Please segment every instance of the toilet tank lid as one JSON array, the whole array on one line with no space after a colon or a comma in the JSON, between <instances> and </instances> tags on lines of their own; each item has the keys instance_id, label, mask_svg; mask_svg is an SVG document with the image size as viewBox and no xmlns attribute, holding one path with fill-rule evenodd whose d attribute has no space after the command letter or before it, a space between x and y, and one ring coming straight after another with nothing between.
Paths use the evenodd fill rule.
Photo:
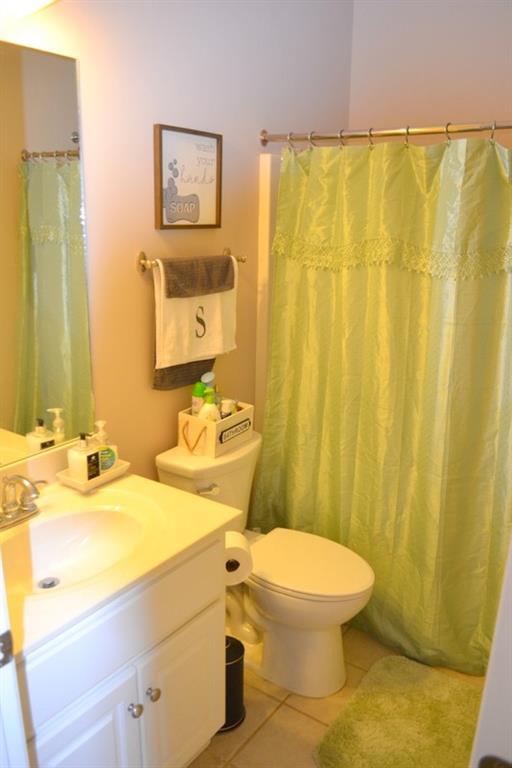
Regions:
<instances>
[{"instance_id":1,"label":"toilet tank lid","mask_svg":"<svg viewBox=\"0 0 512 768\"><path fill-rule=\"evenodd\" d=\"M159 469L184 477L195 478L209 474L236 471L238 463L243 463L255 452L259 452L261 441L260 433L253 432L250 438L238 447L216 458L191 454L186 447L177 446L161 453L156 456L156 464Z\"/></svg>"},{"instance_id":2,"label":"toilet tank lid","mask_svg":"<svg viewBox=\"0 0 512 768\"><path fill-rule=\"evenodd\" d=\"M317 535L283 528L276 528L252 545L253 570L250 578L280 590L326 600L347 599L361 594L373 586L375 574L367 562L356 553L338 543Z\"/></svg>"}]
</instances>

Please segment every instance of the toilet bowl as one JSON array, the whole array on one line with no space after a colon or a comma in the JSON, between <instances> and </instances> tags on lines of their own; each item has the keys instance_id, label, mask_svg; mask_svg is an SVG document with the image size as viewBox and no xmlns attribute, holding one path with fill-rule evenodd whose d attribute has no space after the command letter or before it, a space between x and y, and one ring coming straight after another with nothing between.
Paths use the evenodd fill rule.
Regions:
<instances>
[{"instance_id":1,"label":"toilet bowl","mask_svg":"<svg viewBox=\"0 0 512 768\"><path fill-rule=\"evenodd\" d=\"M368 603L374 583L374 572L363 559L346 547L319 536L298 531L276 528L252 545L253 570L246 582L245 610L251 621L262 633L262 650L260 663L262 676L289 690L310 697L322 697L332 694L344 685L346 677L344 664L341 625L355 616Z\"/></svg>"},{"instance_id":2,"label":"toilet bowl","mask_svg":"<svg viewBox=\"0 0 512 768\"><path fill-rule=\"evenodd\" d=\"M250 543L253 565L251 574L241 587L229 588L226 602L229 631L244 642L246 650L246 663L265 678L293 692L309 697L322 697L332 694L344 685L346 677L344 664L341 625L361 611L370 598L374 581L373 571L361 557L344 546L314 534L280 528L276 528L266 535L244 531ZM212 495L216 500L241 509L243 513L240 530L245 530L251 486L262 437L254 432L250 439L238 448L216 459L191 455L186 448L173 448L155 457L160 481L200 495Z\"/></svg>"}]
</instances>

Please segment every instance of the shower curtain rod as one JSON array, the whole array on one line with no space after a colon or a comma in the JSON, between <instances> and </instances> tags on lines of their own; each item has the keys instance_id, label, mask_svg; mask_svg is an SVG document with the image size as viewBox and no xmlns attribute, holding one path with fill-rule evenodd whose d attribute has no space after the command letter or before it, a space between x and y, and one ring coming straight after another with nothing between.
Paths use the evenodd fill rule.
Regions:
<instances>
[{"instance_id":1,"label":"shower curtain rod","mask_svg":"<svg viewBox=\"0 0 512 768\"><path fill-rule=\"evenodd\" d=\"M46 158L69 157L79 157L80 155L79 150L62 150L52 151L30 152L25 149L21 150L21 160L24 162L30 159Z\"/></svg>"},{"instance_id":2,"label":"shower curtain rod","mask_svg":"<svg viewBox=\"0 0 512 768\"><path fill-rule=\"evenodd\" d=\"M512 129L512 121L501 123L494 122L490 124L456 124L449 122L443 126L415 127L407 126L403 128L385 129L374 129L340 130L334 133L317 133L313 131L306 133L290 133L272 134L263 129L260 134L260 142L264 146L271 142L288 142L292 147L294 142L309 142L312 146L317 141L337 141L342 143L346 140L357 139L367 139L371 145L376 138L404 136L407 142L411 136L444 134L449 139L451 134L479 132L490 132L490 138L494 138L494 132L498 130L507 130Z\"/></svg>"}]
</instances>

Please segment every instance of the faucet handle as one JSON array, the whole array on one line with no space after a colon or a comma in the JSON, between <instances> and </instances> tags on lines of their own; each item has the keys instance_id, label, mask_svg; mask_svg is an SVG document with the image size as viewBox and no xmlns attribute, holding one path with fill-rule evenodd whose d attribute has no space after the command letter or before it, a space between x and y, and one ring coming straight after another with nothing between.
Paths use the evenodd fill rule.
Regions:
<instances>
[{"instance_id":1,"label":"faucet handle","mask_svg":"<svg viewBox=\"0 0 512 768\"><path fill-rule=\"evenodd\" d=\"M40 494L37 485L46 485L48 481L42 480L36 481L28 481L28 485L23 484L23 489L20 495L19 504L22 511L27 512L31 512L36 511L37 507L34 501Z\"/></svg>"}]
</instances>

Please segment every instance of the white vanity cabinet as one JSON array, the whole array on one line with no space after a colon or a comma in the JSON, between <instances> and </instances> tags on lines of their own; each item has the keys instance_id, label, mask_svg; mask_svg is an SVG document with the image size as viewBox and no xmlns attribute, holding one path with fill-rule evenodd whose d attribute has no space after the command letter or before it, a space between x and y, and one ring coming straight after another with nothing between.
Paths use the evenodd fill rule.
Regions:
<instances>
[{"instance_id":1,"label":"white vanity cabinet","mask_svg":"<svg viewBox=\"0 0 512 768\"><path fill-rule=\"evenodd\" d=\"M183 768L197 755L223 723L225 718L224 565L223 535L169 571L146 583L141 583L27 656L18 670L32 768Z\"/></svg>"}]
</instances>

